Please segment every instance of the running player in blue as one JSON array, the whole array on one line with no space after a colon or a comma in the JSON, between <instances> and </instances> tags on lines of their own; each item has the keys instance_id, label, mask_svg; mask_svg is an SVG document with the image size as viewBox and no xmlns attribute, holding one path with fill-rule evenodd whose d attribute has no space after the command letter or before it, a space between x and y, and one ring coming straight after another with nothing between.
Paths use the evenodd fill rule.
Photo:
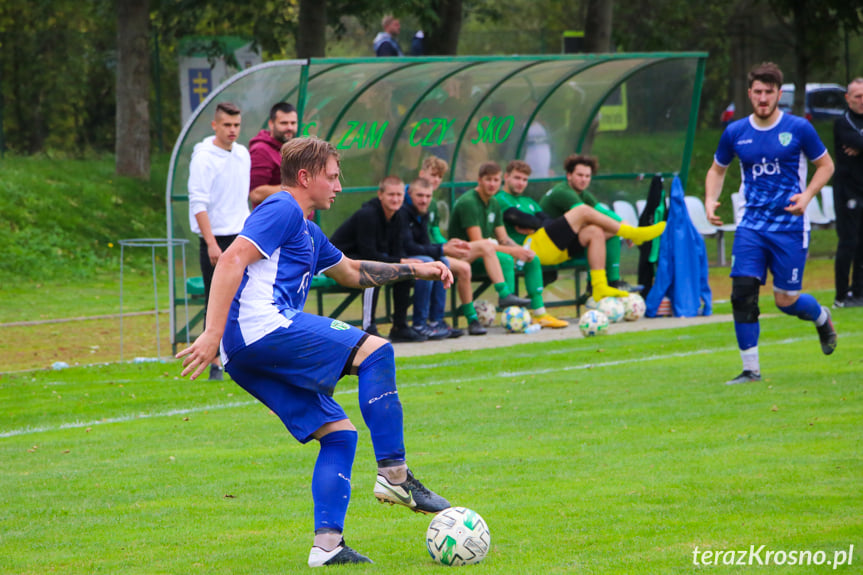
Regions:
<instances>
[{"instance_id":1,"label":"running player in blue","mask_svg":"<svg viewBox=\"0 0 863 575\"><path fill-rule=\"evenodd\" d=\"M205 331L191 346L176 355L183 360L182 376L198 377L220 351L225 368L234 381L278 415L291 434L302 443L316 439L321 447L312 478L315 535L308 561L310 566L372 562L345 544L342 534L351 491L351 472L357 444L357 430L332 396L338 380L345 374L358 374L360 411L369 429L378 466L374 495L382 502L400 504L418 512L435 513L449 507L449 502L424 487L413 475L405 463L402 408L396 387L393 347L389 342L339 321L302 312L312 277L321 271L345 286L364 288L410 278L442 281L447 288L453 283L452 274L442 262L395 264L348 259L330 243L318 226L303 217L312 210L328 210L341 190L339 155L330 143L314 138L294 138L281 149L282 191L273 194L255 209L232 246L223 253L214 272Z\"/></svg>"},{"instance_id":2,"label":"running player in blue","mask_svg":"<svg viewBox=\"0 0 863 575\"><path fill-rule=\"evenodd\" d=\"M744 212L735 235L732 259L732 303L736 335L743 365L742 373L726 383L733 384L760 381L761 376L758 352L759 326L758 288L766 283L768 268L773 276L775 302L780 311L815 323L823 353L829 355L835 350L837 339L829 310L809 294L802 293L802 280L808 249L810 223L804 211L812 198L829 181L834 169L832 159L811 124L804 119L783 112L777 108L783 80L782 72L775 64L767 62L754 67L748 75L748 93L754 114L730 124L722 134L712 165L707 174L705 188L705 206L708 219L715 225L723 224L716 212L726 170L736 155L739 159L743 178ZM817 168L807 186L807 160Z\"/></svg>"}]
</instances>

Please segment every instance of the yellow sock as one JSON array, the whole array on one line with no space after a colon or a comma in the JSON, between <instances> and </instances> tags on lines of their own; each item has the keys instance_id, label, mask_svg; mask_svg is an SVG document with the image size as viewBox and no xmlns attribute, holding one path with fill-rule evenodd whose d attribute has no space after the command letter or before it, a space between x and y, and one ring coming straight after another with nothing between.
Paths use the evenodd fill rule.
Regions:
<instances>
[{"instance_id":1,"label":"yellow sock","mask_svg":"<svg viewBox=\"0 0 863 575\"><path fill-rule=\"evenodd\" d=\"M590 273L593 299L597 302L606 297L618 297L625 298L629 296L628 292L608 286L606 270L601 270L591 270Z\"/></svg>"},{"instance_id":2,"label":"yellow sock","mask_svg":"<svg viewBox=\"0 0 863 575\"><path fill-rule=\"evenodd\" d=\"M635 245L640 245L645 242L653 239L661 235L664 231L667 223L663 221L650 226L640 227L633 227L625 223L621 223L620 228L617 235L625 239L632 240Z\"/></svg>"}]
</instances>

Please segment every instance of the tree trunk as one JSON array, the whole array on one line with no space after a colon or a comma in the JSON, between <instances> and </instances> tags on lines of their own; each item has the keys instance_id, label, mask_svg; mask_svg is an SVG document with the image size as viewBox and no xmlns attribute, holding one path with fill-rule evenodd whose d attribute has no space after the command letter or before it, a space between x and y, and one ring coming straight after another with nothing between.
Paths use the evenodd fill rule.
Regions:
<instances>
[{"instance_id":1,"label":"tree trunk","mask_svg":"<svg viewBox=\"0 0 863 575\"><path fill-rule=\"evenodd\" d=\"M326 57L327 0L300 0L296 38L297 58Z\"/></svg>"},{"instance_id":2,"label":"tree trunk","mask_svg":"<svg viewBox=\"0 0 863 575\"><path fill-rule=\"evenodd\" d=\"M439 0L434 2L435 10L439 18L437 22L423 24L428 29L424 30L425 36L425 55L453 55L457 53L460 31L462 23L463 11L462 0Z\"/></svg>"},{"instance_id":3,"label":"tree trunk","mask_svg":"<svg viewBox=\"0 0 863 575\"><path fill-rule=\"evenodd\" d=\"M585 22L585 52L590 53L599 53L612 52L611 41L613 6L613 0L588 0Z\"/></svg>"},{"instance_id":4,"label":"tree trunk","mask_svg":"<svg viewBox=\"0 0 863 575\"><path fill-rule=\"evenodd\" d=\"M117 0L117 67L116 102L117 106L116 121L116 171L118 175L133 177L148 180L150 173L150 128L149 123L150 57L148 44L149 22L149 0Z\"/></svg>"}]
</instances>

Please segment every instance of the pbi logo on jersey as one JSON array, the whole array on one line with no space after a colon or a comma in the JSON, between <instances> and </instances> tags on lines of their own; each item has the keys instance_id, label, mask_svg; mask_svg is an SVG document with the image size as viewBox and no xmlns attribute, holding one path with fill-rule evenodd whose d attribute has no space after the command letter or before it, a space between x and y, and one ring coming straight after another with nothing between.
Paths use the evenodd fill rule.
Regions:
<instances>
[{"instance_id":1,"label":"pbi logo on jersey","mask_svg":"<svg viewBox=\"0 0 863 575\"><path fill-rule=\"evenodd\" d=\"M778 135L779 142L783 147L788 146L791 142L793 138L791 132L783 132Z\"/></svg>"},{"instance_id":2,"label":"pbi logo on jersey","mask_svg":"<svg viewBox=\"0 0 863 575\"><path fill-rule=\"evenodd\" d=\"M333 320L329 327L332 329L339 331L345 331L350 329L349 325L339 320Z\"/></svg>"},{"instance_id":3,"label":"pbi logo on jersey","mask_svg":"<svg viewBox=\"0 0 863 575\"><path fill-rule=\"evenodd\" d=\"M752 175L753 179L757 179L758 177L766 175L769 176L776 175L781 172L779 160L768 162L766 158L762 158L762 162L759 164L752 164Z\"/></svg>"},{"instance_id":4,"label":"pbi logo on jersey","mask_svg":"<svg viewBox=\"0 0 863 575\"><path fill-rule=\"evenodd\" d=\"M488 214L488 222L491 224L493 224L495 220L495 212L494 214L493 212Z\"/></svg>"}]
</instances>

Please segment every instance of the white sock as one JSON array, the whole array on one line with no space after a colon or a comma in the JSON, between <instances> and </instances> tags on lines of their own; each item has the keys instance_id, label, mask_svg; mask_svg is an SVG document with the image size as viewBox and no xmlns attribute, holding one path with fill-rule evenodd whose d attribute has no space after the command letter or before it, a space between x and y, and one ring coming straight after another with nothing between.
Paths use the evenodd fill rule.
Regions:
<instances>
[{"instance_id":1,"label":"white sock","mask_svg":"<svg viewBox=\"0 0 863 575\"><path fill-rule=\"evenodd\" d=\"M751 371L756 374L760 374L760 367L758 347L755 346L746 350L741 350L740 354L742 361L744 371Z\"/></svg>"},{"instance_id":2,"label":"white sock","mask_svg":"<svg viewBox=\"0 0 863 575\"><path fill-rule=\"evenodd\" d=\"M537 317L545 315L547 312L545 306L543 306L530 311L533 317Z\"/></svg>"},{"instance_id":3,"label":"white sock","mask_svg":"<svg viewBox=\"0 0 863 575\"><path fill-rule=\"evenodd\" d=\"M338 546L342 539L342 533L328 532L326 533L315 534L313 545L322 549L325 551L329 552L333 550Z\"/></svg>"},{"instance_id":4,"label":"white sock","mask_svg":"<svg viewBox=\"0 0 863 575\"><path fill-rule=\"evenodd\" d=\"M821 308L821 312L819 316L815 321L815 325L819 327L825 324L828 318L828 313L826 307L822 305Z\"/></svg>"}]
</instances>

